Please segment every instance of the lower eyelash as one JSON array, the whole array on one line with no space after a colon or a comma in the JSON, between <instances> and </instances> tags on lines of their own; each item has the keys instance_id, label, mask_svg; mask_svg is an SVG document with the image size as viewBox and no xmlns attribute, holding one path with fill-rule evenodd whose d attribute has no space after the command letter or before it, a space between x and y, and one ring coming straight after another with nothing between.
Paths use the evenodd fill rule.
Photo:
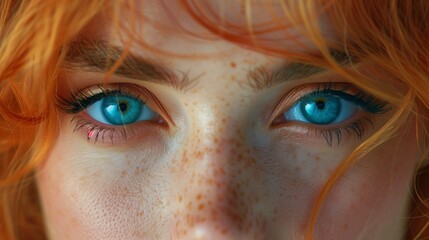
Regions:
<instances>
[{"instance_id":1,"label":"lower eyelash","mask_svg":"<svg viewBox=\"0 0 429 240\"><path fill-rule=\"evenodd\" d=\"M374 117L364 116L356 121L346 126L341 127L337 128L327 129L314 129L316 135L322 136L326 141L331 148L335 140L337 146L340 144L342 140L344 131L348 136L355 136L359 141L363 137L367 128L370 127L374 128Z\"/></svg>"},{"instance_id":2,"label":"lower eyelash","mask_svg":"<svg viewBox=\"0 0 429 240\"><path fill-rule=\"evenodd\" d=\"M130 134L135 135L135 133L131 128L127 128L123 126L114 127L105 127L99 126L84 118L80 116L75 116L71 119L70 124L75 125L73 131L74 132L81 132L85 134L88 142L94 142L94 144L98 142L105 143L108 141L113 144L118 141L127 141Z\"/></svg>"},{"instance_id":3,"label":"lower eyelash","mask_svg":"<svg viewBox=\"0 0 429 240\"><path fill-rule=\"evenodd\" d=\"M316 137L320 139L325 139L329 146L338 145L341 143L344 137L354 137L359 140L364 136L366 130L372 127L374 130L375 116L379 114L384 114L392 109L388 102L377 98L360 90L349 83L329 83L310 84L301 86L292 90L281 99L273 114L274 118L270 121L272 126L276 128L284 126L298 126L301 137L307 133L307 137ZM297 121L290 121L283 115L285 111L289 110L295 104L306 96L318 96L325 95L339 97L354 104L360 108L360 112L359 117L352 117L353 119L336 124L332 126L325 126ZM286 103L290 104L289 108L283 107ZM294 132L292 127L289 132L290 133Z\"/></svg>"}]
</instances>

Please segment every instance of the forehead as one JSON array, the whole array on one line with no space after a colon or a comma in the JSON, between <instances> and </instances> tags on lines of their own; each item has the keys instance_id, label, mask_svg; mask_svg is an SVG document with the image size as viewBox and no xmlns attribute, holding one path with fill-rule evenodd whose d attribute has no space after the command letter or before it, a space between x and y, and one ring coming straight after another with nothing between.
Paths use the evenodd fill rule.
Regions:
<instances>
[{"instance_id":1,"label":"forehead","mask_svg":"<svg viewBox=\"0 0 429 240\"><path fill-rule=\"evenodd\" d=\"M158 1L150 0L137 0L115 5L113 10L107 7L106 11L95 18L84 31L84 34L99 34L108 35L114 39L119 35L124 38L131 34L133 39L144 40L144 46L156 52L165 52L184 57L229 55L234 54L232 49L237 45L259 51L265 47L289 51L311 51L316 49L307 36L298 13L290 14L296 6L286 5L285 1L227 1L223 0L217 1L212 0L198 1L162 0ZM316 18L317 24L324 33L324 37L328 39L333 37L329 34L327 20L322 15ZM311 13L302 13L302 15Z\"/></svg>"},{"instance_id":2,"label":"forehead","mask_svg":"<svg viewBox=\"0 0 429 240\"><path fill-rule=\"evenodd\" d=\"M131 55L153 62L160 66L164 66L181 74L185 73L190 79L198 78L208 73L217 75L219 79L237 80L246 83L252 78L252 74L261 70L272 72L281 72L285 78L307 76L308 73L316 73L320 70L314 66L294 64L293 68L284 69L284 66L293 64L288 59L275 57L261 52L259 46L266 44L271 47L314 54L316 52L304 35L298 33L297 26L293 26L286 21L281 23L277 22L279 28L275 31L257 32L261 23L273 22L274 14L271 10L275 4L260 1L252 2L248 6L243 5L243 1L199 1L189 5L185 5L180 1L147 1L133 1L127 4L121 5L119 14L113 16L107 11L96 16L83 30L78 38L94 40L124 49ZM88 54L85 48L82 52L86 52L86 59L100 59ZM218 20L218 25L209 25L217 16ZM267 87L263 81L256 84L261 88ZM278 18L282 8L278 7L276 17ZM232 33L236 34L235 38L230 37ZM117 57L122 54L118 50ZM254 10L249 11L249 6ZM230 74L226 78L225 73ZM110 50L105 51L108 55Z\"/></svg>"}]
</instances>

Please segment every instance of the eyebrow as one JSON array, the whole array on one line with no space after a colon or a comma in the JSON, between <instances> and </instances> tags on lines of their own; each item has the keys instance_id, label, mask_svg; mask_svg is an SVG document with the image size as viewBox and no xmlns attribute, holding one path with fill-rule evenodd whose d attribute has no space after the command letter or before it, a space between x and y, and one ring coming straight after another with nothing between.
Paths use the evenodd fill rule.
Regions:
<instances>
[{"instance_id":1,"label":"eyebrow","mask_svg":"<svg viewBox=\"0 0 429 240\"><path fill-rule=\"evenodd\" d=\"M296 80L306 78L323 72L328 69L321 67L309 64L296 62L289 62L280 67L273 71L268 70L264 67L260 67L252 70L248 72L249 85L255 90L262 90L287 81ZM331 49L330 54L336 63L342 66L350 66L358 62L358 59L354 56L349 55L345 52Z\"/></svg>"},{"instance_id":2,"label":"eyebrow","mask_svg":"<svg viewBox=\"0 0 429 240\"><path fill-rule=\"evenodd\" d=\"M124 51L125 50L120 47L112 45L102 40L94 39L79 39L79 40L71 42L66 53L64 67L70 69L104 73L111 69L120 58ZM115 69L114 74L118 76L139 80L167 85L179 90L183 90L191 86L194 82L194 80L189 79L188 74L184 73L180 77L169 69L151 60L138 56L134 55L130 52L128 52L123 59L122 63Z\"/></svg>"},{"instance_id":3,"label":"eyebrow","mask_svg":"<svg viewBox=\"0 0 429 240\"><path fill-rule=\"evenodd\" d=\"M103 40L95 39L81 39L71 42L66 55L64 67L70 69L104 73L110 69L117 62L124 50L120 47L109 44ZM167 85L179 90L184 90L195 84L195 79L190 79L188 73L185 73L180 77L169 69L151 60L134 55L130 52L125 55L122 63L115 69L114 74L118 76L155 83ZM250 70L247 77L248 85L255 90L261 90L289 80L295 80L309 77L322 72L327 69L313 65L296 62L289 62L272 71L262 67ZM341 65L348 65L357 62L355 58L343 52L335 50L331 50L331 55L336 62Z\"/></svg>"}]
</instances>

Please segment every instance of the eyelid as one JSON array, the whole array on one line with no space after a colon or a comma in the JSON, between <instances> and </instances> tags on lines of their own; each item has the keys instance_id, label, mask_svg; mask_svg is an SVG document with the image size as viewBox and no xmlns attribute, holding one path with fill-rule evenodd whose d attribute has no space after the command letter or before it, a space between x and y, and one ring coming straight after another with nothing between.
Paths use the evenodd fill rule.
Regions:
<instances>
[{"instance_id":1,"label":"eyelid","mask_svg":"<svg viewBox=\"0 0 429 240\"><path fill-rule=\"evenodd\" d=\"M302 92L309 92L313 91L318 87L314 87L314 85L320 85L316 83L317 84L307 84L301 85L292 89L282 96L283 97L279 100L270 116L269 123L271 125L272 125L274 121L278 116L291 107L302 97L306 94Z\"/></svg>"},{"instance_id":2,"label":"eyelid","mask_svg":"<svg viewBox=\"0 0 429 240\"><path fill-rule=\"evenodd\" d=\"M275 120L283 113L292 107L303 97L314 92L332 91L345 93L343 94L352 96L362 94L362 91L360 90L352 84L348 82L321 82L319 83L312 83L301 85L293 89L288 92L280 99L272 113L270 117L269 122L270 126L274 126L272 125L275 124Z\"/></svg>"},{"instance_id":3,"label":"eyelid","mask_svg":"<svg viewBox=\"0 0 429 240\"><path fill-rule=\"evenodd\" d=\"M155 138L161 136L160 132L168 133L175 125L172 119L156 96L146 88L140 85L131 83L111 83L107 84L96 84L79 91L76 95L69 91L69 97L57 96L57 106L59 110L71 116L70 123L73 128L73 132L80 135L89 142L100 143L102 147L111 146L116 146L126 144L131 144L137 140ZM154 119L138 121L124 125L111 125L99 121L89 114L86 110L95 103L105 98L114 95L128 96L140 100L158 116Z\"/></svg>"},{"instance_id":4,"label":"eyelid","mask_svg":"<svg viewBox=\"0 0 429 240\"><path fill-rule=\"evenodd\" d=\"M146 88L140 85L129 83L111 83L107 84L100 84L89 87L82 90L69 99L61 97L59 99L59 108L66 113L71 114L77 114L85 110L89 106L107 96L110 94L118 93L130 96L139 99L147 105L147 106L160 115L163 120L170 126L175 126L174 122L156 96L153 94ZM85 99L91 99L89 102Z\"/></svg>"},{"instance_id":5,"label":"eyelid","mask_svg":"<svg viewBox=\"0 0 429 240\"><path fill-rule=\"evenodd\" d=\"M367 129L375 127L376 120L375 115L386 113L392 109L391 105L386 101L364 91L352 84L347 82L319 82L310 84L304 84L295 88L284 94L276 106L271 115L268 127L289 138L317 140L324 139L331 148L335 143L339 145L343 138L353 136L360 140L364 135ZM284 113L289 111L300 103L303 99L321 96L319 95L335 96L358 107L354 114L343 121L336 123L324 124L312 123L285 117Z\"/></svg>"}]
</instances>

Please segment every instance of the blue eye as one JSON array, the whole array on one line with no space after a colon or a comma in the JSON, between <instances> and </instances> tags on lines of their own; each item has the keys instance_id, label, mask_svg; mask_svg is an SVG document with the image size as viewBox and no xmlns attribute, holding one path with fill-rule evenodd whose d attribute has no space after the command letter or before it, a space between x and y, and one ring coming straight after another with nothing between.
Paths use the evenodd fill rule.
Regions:
<instances>
[{"instance_id":1,"label":"blue eye","mask_svg":"<svg viewBox=\"0 0 429 240\"><path fill-rule=\"evenodd\" d=\"M153 120L158 115L148 107L145 103L140 100L133 97L129 96L119 93L115 93L111 95L107 95L103 97L99 100L95 102L86 109L87 114L94 119L102 123L112 125L125 125L130 124L141 121L148 121Z\"/></svg>"},{"instance_id":2,"label":"blue eye","mask_svg":"<svg viewBox=\"0 0 429 240\"><path fill-rule=\"evenodd\" d=\"M309 123L321 125L340 123L347 120L357 112L360 108L356 104L346 100L339 96L334 95L328 92L322 92L318 93L313 93L305 96L300 99L294 106L284 113L284 117L289 121L296 121Z\"/></svg>"}]
</instances>

